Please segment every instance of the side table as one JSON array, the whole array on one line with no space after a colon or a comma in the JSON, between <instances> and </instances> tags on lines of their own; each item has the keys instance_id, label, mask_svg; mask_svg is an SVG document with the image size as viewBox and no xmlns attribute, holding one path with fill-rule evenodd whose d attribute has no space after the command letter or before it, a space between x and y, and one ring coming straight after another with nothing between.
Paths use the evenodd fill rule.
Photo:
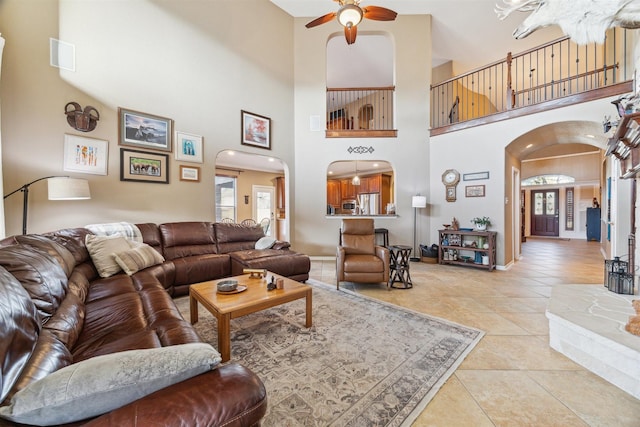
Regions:
<instances>
[{"instance_id":1,"label":"side table","mask_svg":"<svg viewBox=\"0 0 640 427\"><path fill-rule=\"evenodd\" d=\"M412 246L402 245L387 246L390 253L390 277L388 286L397 289L409 289L413 287L409 269L410 265L410 257L412 250ZM393 286L397 282L401 282L404 286Z\"/></svg>"}]
</instances>

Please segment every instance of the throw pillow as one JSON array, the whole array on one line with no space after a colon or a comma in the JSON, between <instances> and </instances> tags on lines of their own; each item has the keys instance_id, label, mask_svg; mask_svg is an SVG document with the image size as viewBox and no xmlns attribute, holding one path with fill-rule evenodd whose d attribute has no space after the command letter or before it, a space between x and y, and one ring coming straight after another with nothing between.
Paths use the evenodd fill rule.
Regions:
<instances>
[{"instance_id":1,"label":"throw pillow","mask_svg":"<svg viewBox=\"0 0 640 427\"><path fill-rule=\"evenodd\" d=\"M121 271L121 268L115 260L113 254L130 250L131 246L126 238L117 235L109 236L99 236L88 234L85 238L85 244L93 262L100 276L104 278L109 277Z\"/></svg>"},{"instance_id":2,"label":"throw pillow","mask_svg":"<svg viewBox=\"0 0 640 427\"><path fill-rule=\"evenodd\" d=\"M42 425L54 425L74 422L100 415L123 406L156 391L213 369L221 360L220 354L210 345L203 343L191 343L158 348L127 351L94 357L65 367L31 384L14 395L8 406L0 407L0 417L19 423Z\"/></svg>"},{"instance_id":3,"label":"throw pillow","mask_svg":"<svg viewBox=\"0 0 640 427\"><path fill-rule=\"evenodd\" d=\"M135 247L126 251L114 254L115 262L129 275L131 275L142 269L164 262L164 258L157 251L147 244L140 244L140 246Z\"/></svg>"},{"instance_id":4,"label":"throw pillow","mask_svg":"<svg viewBox=\"0 0 640 427\"><path fill-rule=\"evenodd\" d=\"M275 244L276 240L275 238L267 236L260 238L255 244L255 249L266 249L270 248Z\"/></svg>"}]
</instances>

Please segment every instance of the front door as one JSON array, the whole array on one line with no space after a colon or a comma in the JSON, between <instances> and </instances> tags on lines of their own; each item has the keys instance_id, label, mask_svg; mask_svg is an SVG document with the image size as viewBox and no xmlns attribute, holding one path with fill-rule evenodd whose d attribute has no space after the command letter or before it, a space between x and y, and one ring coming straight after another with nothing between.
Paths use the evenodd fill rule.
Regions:
<instances>
[{"instance_id":1,"label":"front door","mask_svg":"<svg viewBox=\"0 0 640 427\"><path fill-rule=\"evenodd\" d=\"M559 236L559 203L558 199L559 193L558 189L550 190L535 190L531 192L532 205L531 226L531 234L539 236Z\"/></svg>"}]
</instances>

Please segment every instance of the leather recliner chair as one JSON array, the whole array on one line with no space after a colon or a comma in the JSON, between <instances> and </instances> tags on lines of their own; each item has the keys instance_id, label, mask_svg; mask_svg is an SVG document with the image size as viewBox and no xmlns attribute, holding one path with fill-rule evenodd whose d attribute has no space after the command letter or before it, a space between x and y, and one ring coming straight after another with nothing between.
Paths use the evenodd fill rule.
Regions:
<instances>
[{"instance_id":1,"label":"leather recliner chair","mask_svg":"<svg viewBox=\"0 0 640 427\"><path fill-rule=\"evenodd\" d=\"M360 283L379 283L384 282L388 286L390 270L390 256L388 248L375 245L374 219L366 218L343 219L340 231L340 243L337 249L337 290L341 281L346 281Z\"/></svg>"}]
</instances>

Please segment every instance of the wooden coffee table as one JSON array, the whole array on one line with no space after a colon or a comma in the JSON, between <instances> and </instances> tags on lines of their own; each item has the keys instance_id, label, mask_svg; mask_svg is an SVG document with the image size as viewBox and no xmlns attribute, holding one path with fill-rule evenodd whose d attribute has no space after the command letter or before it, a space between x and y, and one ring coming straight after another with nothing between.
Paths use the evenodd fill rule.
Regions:
<instances>
[{"instance_id":1,"label":"wooden coffee table","mask_svg":"<svg viewBox=\"0 0 640 427\"><path fill-rule=\"evenodd\" d=\"M189 290L190 300L190 320L192 325L198 321L198 303L202 304L217 319L218 331L218 350L221 354L223 362L229 361L231 355L230 340L230 320L292 301L297 299L306 298L306 327L312 327L312 288L308 285L268 272L265 278L253 278L248 274L217 280L209 281L191 285ZM217 292L217 282L231 279L238 280L238 286L247 286L246 290L242 292L233 294L222 294ZM284 279L284 289L267 290L267 284L271 277Z\"/></svg>"}]
</instances>

